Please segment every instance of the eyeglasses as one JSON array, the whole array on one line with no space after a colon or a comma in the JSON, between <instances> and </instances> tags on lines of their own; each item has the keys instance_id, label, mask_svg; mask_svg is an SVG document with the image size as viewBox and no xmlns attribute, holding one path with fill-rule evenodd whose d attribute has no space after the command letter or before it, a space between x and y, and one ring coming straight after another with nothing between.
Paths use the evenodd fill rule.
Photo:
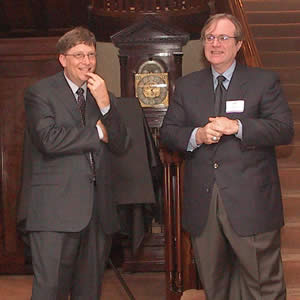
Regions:
<instances>
[{"instance_id":1,"label":"eyeglasses","mask_svg":"<svg viewBox=\"0 0 300 300\"><path fill-rule=\"evenodd\" d=\"M222 35L215 36L211 34L209 34L204 37L205 41L205 42L209 43L213 43L214 41L215 40L216 40L221 43L226 43L229 39L234 38L234 39L238 37L234 36L230 36L222 34Z\"/></svg>"},{"instance_id":2,"label":"eyeglasses","mask_svg":"<svg viewBox=\"0 0 300 300\"><path fill-rule=\"evenodd\" d=\"M94 60L96 58L97 54L95 53L90 53L86 54L82 53L75 53L73 54L63 54L66 56L72 56L76 59L82 61L84 60L86 56L90 59L88 60Z\"/></svg>"}]
</instances>

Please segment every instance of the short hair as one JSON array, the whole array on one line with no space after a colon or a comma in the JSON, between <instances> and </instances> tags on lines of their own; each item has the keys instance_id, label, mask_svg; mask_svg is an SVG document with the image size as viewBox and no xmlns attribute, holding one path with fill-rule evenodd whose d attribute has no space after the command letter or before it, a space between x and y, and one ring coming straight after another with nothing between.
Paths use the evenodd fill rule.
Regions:
<instances>
[{"instance_id":1,"label":"short hair","mask_svg":"<svg viewBox=\"0 0 300 300\"><path fill-rule=\"evenodd\" d=\"M85 44L91 46L93 45L96 49L96 39L94 34L86 28L79 26L65 33L58 41L56 45L56 49L58 53L59 54L63 54L73 47L79 44Z\"/></svg>"},{"instance_id":2,"label":"short hair","mask_svg":"<svg viewBox=\"0 0 300 300\"><path fill-rule=\"evenodd\" d=\"M236 42L244 40L243 39L243 33L242 26L238 19L234 16L230 14L222 13L218 13L220 14L217 14L210 16L204 25L201 31L201 39L204 40L206 30L214 23L222 19L227 19L233 23L235 27L235 32L234 34Z\"/></svg>"}]
</instances>

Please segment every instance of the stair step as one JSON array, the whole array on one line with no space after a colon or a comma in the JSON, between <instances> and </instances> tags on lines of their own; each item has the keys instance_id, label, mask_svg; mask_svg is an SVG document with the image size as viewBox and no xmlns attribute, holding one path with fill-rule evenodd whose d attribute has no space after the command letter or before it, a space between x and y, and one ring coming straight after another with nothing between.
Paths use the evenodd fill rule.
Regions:
<instances>
[{"instance_id":1,"label":"stair step","mask_svg":"<svg viewBox=\"0 0 300 300\"><path fill-rule=\"evenodd\" d=\"M296 65L300 66L300 51L286 51L276 52L270 51L266 51L264 52L260 52L260 55L263 65L267 67L293 67ZM299 79L298 77L298 81L299 83Z\"/></svg>"},{"instance_id":2,"label":"stair step","mask_svg":"<svg viewBox=\"0 0 300 300\"><path fill-rule=\"evenodd\" d=\"M300 174L300 168L298 167L292 167L288 168L279 168L279 172L281 187L283 193L293 192L295 191L299 191L300 185L300 180L299 182Z\"/></svg>"},{"instance_id":3,"label":"stair step","mask_svg":"<svg viewBox=\"0 0 300 300\"><path fill-rule=\"evenodd\" d=\"M272 10L277 10L275 11L282 10L299 10L300 8L300 4L299 0L263 0L265 1L259 0L254 0L249 1L245 0L243 2L243 6L246 11L251 11Z\"/></svg>"},{"instance_id":4,"label":"stair step","mask_svg":"<svg viewBox=\"0 0 300 300\"><path fill-rule=\"evenodd\" d=\"M300 145L298 144L299 145L291 144L293 145L288 145L280 146L276 147L276 154L279 168L299 167L300 169Z\"/></svg>"},{"instance_id":5,"label":"stair step","mask_svg":"<svg viewBox=\"0 0 300 300\"><path fill-rule=\"evenodd\" d=\"M295 101L289 100L291 101L288 101L289 106L292 111L293 115L294 122L300 122L300 103L299 101Z\"/></svg>"},{"instance_id":6,"label":"stair step","mask_svg":"<svg viewBox=\"0 0 300 300\"><path fill-rule=\"evenodd\" d=\"M282 84L282 87L285 94L286 98L289 103L298 102L296 103L300 102L300 81L299 84Z\"/></svg>"},{"instance_id":7,"label":"stair step","mask_svg":"<svg viewBox=\"0 0 300 300\"><path fill-rule=\"evenodd\" d=\"M299 288L300 284L300 257L294 260L291 260L285 261L283 255L283 264L285 279L288 290L290 288ZM289 300L291 299L289 298L288 298Z\"/></svg>"},{"instance_id":8,"label":"stair step","mask_svg":"<svg viewBox=\"0 0 300 300\"><path fill-rule=\"evenodd\" d=\"M249 24L281 24L294 23L298 23L299 21L300 10L294 10L290 11L288 10L274 11L271 10L267 11L247 11L246 14L248 21Z\"/></svg>"},{"instance_id":9,"label":"stair step","mask_svg":"<svg viewBox=\"0 0 300 300\"><path fill-rule=\"evenodd\" d=\"M291 259L290 258L298 255L299 261L300 264L300 241L299 237L300 231L300 223L293 223L293 225L289 225L289 223L285 223L287 224L281 229L281 233L282 253L285 260Z\"/></svg>"},{"instance_id":10,"label":"stair step","mask_svg":"<svg viewBox=\"0 0 300 300\"><path fill-rule=\"evenodd\" d=\"M255 42L259 51L259 52L268 51L293 51L296 49L300 49L300 37L265 37L261 38L255 38Z\"/></svg>"},{"instance_id":11,"label":"stair step","mask_svg":"<svg viewBox=\"0 0 300 300\"><path fill-rule=\"evenodd\" d=\"M277 67L265 66L266 69L269 69L273 71L278 73L280 75L281 83L284 84L290 84L299 85L300 71L300 66L298 67Z\"/></svg>"},{"instance_id":12,"label":"stair step","mask_svg":"<svg viewBox=\"0 0 300 300\"><path fill-rule=\"evenodd\" d=\"M286 228L289 227L295 227L300 226L300 190L298 193L290 194L283 194L283 203L285 220L286 224ZM300 239L298 239L299 241L300 243ZM300 252L300 248L299 246L299 250Z\"/></svg>"},{"instance_id":13,"label":"stair step","mask_svg":"<svg viewBox=\"0 0 300 300\"><path fill-rule=\"evenodd\" d=\"M294 145L299 145L300 143L300 123L296 122L294 122L294 137L292 143Z\"/></svg>"},{"instance_id":14,"label":"stair step","mask_svg":"<svg viewBox=\"0 0 300 300\"><path fill-rule=\"evenodd\" d=\"M287 291L287 299L290 300L300 300L300 288L288 288Z\"/></svg>"},{"instance_id":15,"label":"stair step","mask_svg":"<svg viewBox=\"0 0 300 300\"><path fill-rule=\"evenodd\" d=\"M299 19L297 23L283 24L253 24L249 23L250 27L252 33L255 38L260 37L272 37L277 36L275 37L296 36L300 36L300 21Z\"/></svg>"}]
</instances>

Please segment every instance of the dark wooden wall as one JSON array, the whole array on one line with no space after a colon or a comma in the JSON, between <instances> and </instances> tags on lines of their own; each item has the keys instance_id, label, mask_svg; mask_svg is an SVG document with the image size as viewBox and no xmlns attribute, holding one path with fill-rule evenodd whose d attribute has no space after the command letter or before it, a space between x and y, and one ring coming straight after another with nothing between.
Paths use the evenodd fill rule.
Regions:
<instances>
[{"instance_id":1,"label":"dark wooden wall","mask_svg":"<svg viewBox=\"0 0 300 300\"><path fill-rule=\"evenodd\" d=\"M20 273L25 272L23 244L17 235L16 224L16 216L17 194L19 189L22 160L24 117L23 95L25 88L40 78L45 77L56 72L61 69L58 63L55 48L57 37L43 38L7 39L0 39L0 145L0 253L0 273Z\"/></svg>"},{"instance_id":2,"label":"dark wooden wall","mask_svg":"<svg viewBox=\"0 0 300 300\"><path fill-rule=\"evenodd\" d=\"M80 25L88 26L88 7L91 0L1 0L0 5L0 126L0 273L26 273L26 265L24 253L24 245L17 233L16 224L17 201L20 184L22 164L24 114L23 97L25 89L36 81L57 72L61 68L58 62L55 47L58 37L75 26Z\"/></svg>"},{"instance_id":3,"label":"dark wooden wall","mask_svg":"<svg viewBox=\"0 0 300 300\"><path fill-rule=\"evenodd\" d=\"M0 0L0 37L20 37L39 36L39 37L60 35L68 29L78 25L87 25L88 21L88 7L90 3L90 0Z\"/></svg>"}]
</instances>

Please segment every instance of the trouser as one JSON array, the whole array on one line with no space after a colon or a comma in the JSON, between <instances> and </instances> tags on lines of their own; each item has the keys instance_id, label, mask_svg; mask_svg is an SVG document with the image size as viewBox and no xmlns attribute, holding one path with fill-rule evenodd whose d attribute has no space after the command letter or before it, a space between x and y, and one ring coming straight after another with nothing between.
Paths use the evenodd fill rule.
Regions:
<instances>
[{"instance_id":1,"label":"trouser","mask_svg":"<svg viewBox=\"0 0 300 300\"><path fill-rule=\"evenodd\" d=\"M286 291L280 249L280 230L253 235L245 237L237 235L233 229L229 221L216 185L215 184L213 191L212 199L207 223L201 235L192 237L192 242L194 254L200 279L204 288L207 300L282 300L286 299Z\"/></svg>"},{"instance_id":2,"label":"trouser","mask_svg":"<svg viewBox=\"0 0 300 300\"><path fill-rule=\"evenodd\" d=\"M90 222L87 227L80 232L30 232L30 243L32 254L32 262L34 274L32 293L32 300L67 300L69 294L71 300L99 300L101 293L101 283L111 246L111 236L106 235L103 231L96 213L95 207Z\"/></svg>"}]
</instances>

